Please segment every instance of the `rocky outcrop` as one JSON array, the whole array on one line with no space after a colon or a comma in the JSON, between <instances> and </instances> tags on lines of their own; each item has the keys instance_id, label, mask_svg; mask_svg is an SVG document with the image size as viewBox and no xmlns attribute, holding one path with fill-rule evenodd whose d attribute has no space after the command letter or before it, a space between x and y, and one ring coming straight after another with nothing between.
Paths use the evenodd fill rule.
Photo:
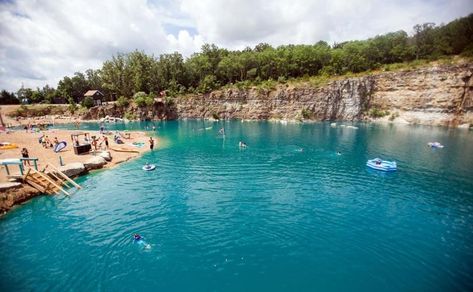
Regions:
<instances>
[{"instance_id":1,"label":"rocky outcrop","mask_svg":"<svg viewBox=\"0 0 473 292\"><path fill-rule=\"evenodd\" d=\"M20 204L36 196L40 195L40 192L33 188L27 185L16 185L18 186L7 188L9 189L3 190L0 194L0 214L4 214L9 210L15 205Z\"/></svg>"},{"instance_id":2,"label":"rocky outcrop","mask_svg":"<svg viewBox=\"0 0 473 292\"><path fill-rule=\"evenodd\" d=\"M74 177L86 172L86 169L83 163L79 162L74 162L76 163L70 163L63 166L59 167L59 170L69 177Z\"/></svg>"},{"instance_id":3,"label":"rocky outcrop","mask_svg":"<svg viewBox=\"0 0 473 292\"><path fill-rule=\"evenodd\" d=\"M99 156L96 156L89 159L83 164L86 169L88 170L99 169L103 167L106 163L106 161L103 157Z\"/></svg>"}]
</instances>

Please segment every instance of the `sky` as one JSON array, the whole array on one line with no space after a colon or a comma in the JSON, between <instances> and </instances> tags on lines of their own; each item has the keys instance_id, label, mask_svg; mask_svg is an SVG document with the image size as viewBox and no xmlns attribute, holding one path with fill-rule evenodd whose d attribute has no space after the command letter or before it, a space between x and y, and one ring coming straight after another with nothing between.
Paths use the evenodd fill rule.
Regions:
<instances>
[{"instance_id":1,"label":"sky","mask_svg":"<svg viewBox=\"0 0 473 292\"><path fill-rule=\"evenodd\" d=\"M187 57L198 51L204 43L210 43L229 49L241 49L264 42L276 46L286 44L313 44L322 39L330 44L347 40L364 39L389 32L403 30L411 34L413 25L427 22L446 23L456 18L466 16L473 12L473 0L392 0L388 1L368 0L167 0L0 0L0 88L15 92L22 86L34 88L48 84L55 87L60 79L88 69L99 69L103 62L119 52L125 53L137 49L156 56L177 51Z\"/></svg>"}]
</instances>

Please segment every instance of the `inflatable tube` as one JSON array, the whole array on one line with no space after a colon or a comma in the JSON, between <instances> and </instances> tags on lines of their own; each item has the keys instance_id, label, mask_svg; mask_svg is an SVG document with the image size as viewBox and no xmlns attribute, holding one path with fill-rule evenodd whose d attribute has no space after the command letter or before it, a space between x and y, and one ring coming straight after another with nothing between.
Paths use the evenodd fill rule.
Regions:
<instances>
[{"instance_id":1,"label":"inflatable tube","mask_svg":"<svg viewBox=\"0 0 473 292\"><path fill-rule=\"evenodd\" d=\"M371 168L374 169L387 172L396 171L397 169L397 165L395 161L385 161L378 158L374 158L376 159L368 160L366 164L366 165Z\"/></svg>"},{"instance_id":2,"label":"inflatable tube","mask_svg":"<svg viewBox=\"0 0 473 292\"><path fill-rule=\"evenodd\" d=\"M62 141L58 143L54 148L54 152L57 152L55 153L59 152L67 146L67 143L64 141Z\"/></svg>"},{"instance_id":3,"label":"inflatable tube","mask_svg":"<svg viewBox=\"0 0 473 292\"><path fill-rule=\"evenodd\" d=\"M136 147L141 148L145 146L145 143L143 142L133 142L132 145Z\"/></svg>"},{"instance_id":4,"label":"inflatable tube","mask_svg":"<svg viewBox=\"0 0 473 292\"><path fill-rule=\"evenodd\" d=\"M142 167L142 169L146 171L151 171L155 169L157 167L153 164L149 164Z\"/></svg>"}]
</instances>

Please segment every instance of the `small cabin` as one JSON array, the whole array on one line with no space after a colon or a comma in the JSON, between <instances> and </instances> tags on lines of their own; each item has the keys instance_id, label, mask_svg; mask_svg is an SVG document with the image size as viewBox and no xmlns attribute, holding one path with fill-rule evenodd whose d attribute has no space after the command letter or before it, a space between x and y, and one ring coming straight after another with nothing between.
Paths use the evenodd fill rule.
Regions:
<instances>
[{"instance_id":1,"label":"small cabin","mask_svg":"<svg viewBox=\"0 0 473 292\"><path fill-rule=\"evenodd\" d=\"M89 90L84 94L84 98L88 97L92 97L95 106L101 105L104 99L104 94L98 90Z\"/></svg>"}]
</instances>

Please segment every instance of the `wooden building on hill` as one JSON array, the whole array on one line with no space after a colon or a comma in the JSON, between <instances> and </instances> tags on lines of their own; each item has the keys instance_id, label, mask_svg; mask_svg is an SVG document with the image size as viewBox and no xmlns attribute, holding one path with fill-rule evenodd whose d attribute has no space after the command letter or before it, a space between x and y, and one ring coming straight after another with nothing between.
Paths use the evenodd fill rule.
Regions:
<instances>
[{"instance_id":1,"label":"wooden building on hill","mask_svg":"<svg viewBox=\"0 0 473 292\"><path fill-rule=\"evenodd\" d=\"M98 90L89 90L84 94L84 98L88 97L92 97L93 101L94 101L94 105L97 106L102 104L104 100L104 94Z\"/></svg>"}]
</instances>

